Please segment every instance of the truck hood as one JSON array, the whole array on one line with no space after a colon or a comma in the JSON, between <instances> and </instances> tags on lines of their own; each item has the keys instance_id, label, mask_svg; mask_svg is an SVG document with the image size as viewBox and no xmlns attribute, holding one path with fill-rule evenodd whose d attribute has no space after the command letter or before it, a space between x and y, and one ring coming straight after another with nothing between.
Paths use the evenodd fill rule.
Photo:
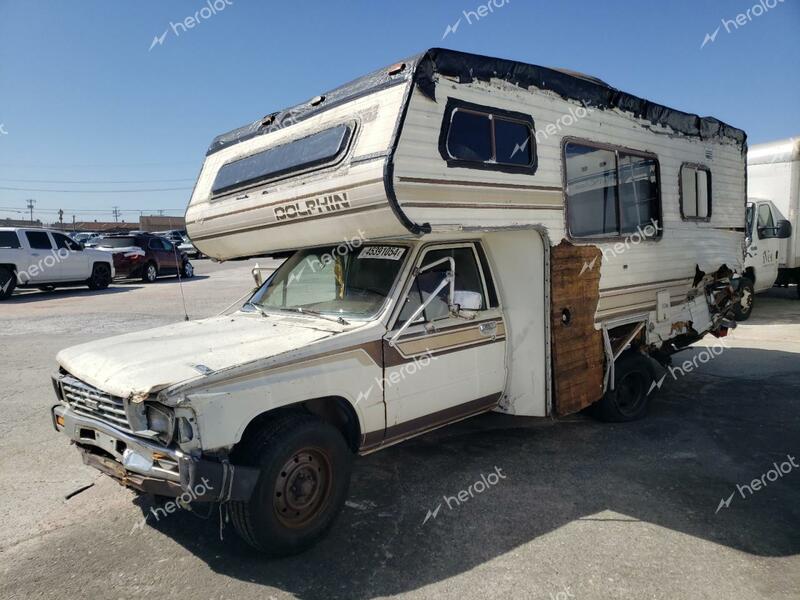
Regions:
<instances>
[{"instance_id":1,"label":"truck hood","mask_svg":"<svg viewBox=\"0 0 800 600\"><path fill-rule=\"evenodd\" d=\"M65 349L57 355L57 362L73 376L107 393L122 397L142 397L179 383L231 367L291 351L336 334L342 329L335 324L273 315L266 317L257 314L238 313L231 315L180 323L134 333L117 336Z\"/></svg>"}]
</instances>

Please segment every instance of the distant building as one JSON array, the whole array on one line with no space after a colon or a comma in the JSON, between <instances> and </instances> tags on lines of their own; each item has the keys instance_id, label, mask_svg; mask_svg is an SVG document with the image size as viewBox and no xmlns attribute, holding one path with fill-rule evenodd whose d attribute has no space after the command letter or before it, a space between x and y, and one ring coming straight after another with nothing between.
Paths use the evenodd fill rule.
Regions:
<instances>
[{"instance_id":1,"label":"distant building","mask_svg":"<svg viewBox=\"0 0 800 600\"><path fill-rule=\"evenodd\" d=\"M155 215L143 216L140 216L139 227L142 231L148 231L152 232L159 231L163 231L179 229L185 229L185 221L183 217L179 217Z\"/></svg>"},{"instance_id":2,"label":"distant building","mask_svg":"<svg viewBox=\"0 0 800 600\"><path fill-rule=\"evenodd\" d=\"M0 219L0 227L43 227L42 221L37 220L33 222L29 220L7 219Z\"/></svg>"}]
</instances>

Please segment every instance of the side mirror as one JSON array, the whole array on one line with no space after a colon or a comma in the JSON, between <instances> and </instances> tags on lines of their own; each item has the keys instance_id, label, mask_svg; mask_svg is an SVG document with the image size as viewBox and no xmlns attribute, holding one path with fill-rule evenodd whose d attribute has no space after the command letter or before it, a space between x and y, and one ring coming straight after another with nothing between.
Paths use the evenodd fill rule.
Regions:
<instances>
[{"instance_id":1,"label":"side mirror","mask_svg":"<svg viewBox=\"0 0 800 600\"><path fill-rule=\"evenodd\" d=\"M453 300L453 304L457 306L460 309L473 311L480 310L483 302L482 296L479 292L465 291L455 291Z\"/></svg>"},{"instance_id":2,"label":"side mirror","mask_svg":"<svg viewBox=\"0 0 800 600\"><path fill-rule=\"evenodd\" d=\"M263 284L263 276L261 271L262 269L257 262L251 271L251 273L253 278L255 282L257 288L260 288Z\"/></svg>"},{"instance_id":3,"label":"side mirror","mask_svg":"<svg viewBox=\"0 0 800 600\"><path fill-rule=\"evenodd\" d=\"M792 228L791 224L788 220L782 219L778 220L776 229L777 233L776 237L780 239L786 239L792 236Z\"/></svg>"}]
</instances>

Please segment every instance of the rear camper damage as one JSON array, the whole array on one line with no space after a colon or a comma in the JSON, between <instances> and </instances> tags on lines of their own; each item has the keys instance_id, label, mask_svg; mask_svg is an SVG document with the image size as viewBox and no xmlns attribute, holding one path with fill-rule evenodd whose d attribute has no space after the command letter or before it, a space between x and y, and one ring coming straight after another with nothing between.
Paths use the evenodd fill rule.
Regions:
<instances>
[{"instance_id":1,"label":"rear camper damage","mask_svg":"<svg viewBox=\"0 0 800 600\"><path fill-rule=\"evenodd\" d=\"M221 259L263 255L346 240L429 239L455 232L492 232L521 228L541 229L549 242L549 323L553 379L551 413L568 414L594 403L608 386L614 358L633 346L665 362L669 354L709 332L725 332L742 258L745 193L746 133L718 120L678 111L616 89L596 78L568 71L440 49L433 49L215 138L210 147L186 215L188 233L202 253ZM703 185L684 175L691 169L704 175ZM615 207L598 209L589 205L597 199ZM720 285L726 300L718 303ZM475 139L485 129L486 140Z\"/></svg>"}]
</instances>

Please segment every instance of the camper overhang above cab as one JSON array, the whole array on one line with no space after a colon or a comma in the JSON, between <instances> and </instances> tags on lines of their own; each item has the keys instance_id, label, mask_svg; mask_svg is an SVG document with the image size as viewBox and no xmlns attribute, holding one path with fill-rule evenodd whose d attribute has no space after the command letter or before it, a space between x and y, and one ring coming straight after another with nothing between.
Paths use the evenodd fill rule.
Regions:
<instances>
[{"instance_id":1,"label":"camper overhang above cab","mask_svg":"<svg viewBox=\"0 0 800 600\"><path fill-rule=\"evenodd\" d=\"M714 119L677 111L618 90L596 78L569 71L441 49L433 49L355 80L301 104L266 116L216 138L210 146L186 214L188 232L200 251L219 260L267 254L302 247L340 242L361 234L371 239L422 235L432 232L539 224L551 230L551 242L556 245L567 233L564 221L564 185L559 167L562 140L569 135L598 139L597 130L632 130L631 139L680 139L695 147L700 155L743 161L745 133Z\"/></svg>"}]
</instances>

